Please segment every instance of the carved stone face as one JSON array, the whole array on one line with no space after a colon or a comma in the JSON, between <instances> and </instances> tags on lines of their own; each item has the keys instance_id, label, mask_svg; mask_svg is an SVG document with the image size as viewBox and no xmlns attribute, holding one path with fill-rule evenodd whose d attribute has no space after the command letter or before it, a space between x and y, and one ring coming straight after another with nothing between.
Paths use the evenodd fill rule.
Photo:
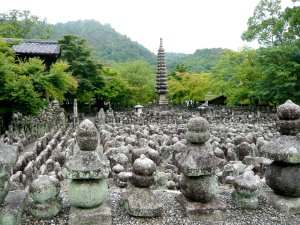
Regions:
<instances>
[{"instance_id":1,"label":"carved stone face","mask_svg":"<svg viewBox=\"0 0 300 225\"><path fill-rule=\"evenodd\" d=\"M79 127L77 135L77 140L80 150L85 151L92 151L96 150L96 149L98 142L97 130L93 123L90 120L86 119L79 125Z\"/></svg>"}]
</instances>

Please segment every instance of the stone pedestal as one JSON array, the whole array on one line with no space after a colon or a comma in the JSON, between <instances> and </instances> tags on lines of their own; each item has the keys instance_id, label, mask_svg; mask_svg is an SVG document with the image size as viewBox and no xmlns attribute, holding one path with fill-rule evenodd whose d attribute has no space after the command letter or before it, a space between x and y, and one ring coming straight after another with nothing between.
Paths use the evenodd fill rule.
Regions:
<instances>
[{"instance_id":1,"label":"stone pedestal","mask_svg":"<svg viewBox=\"0 0 300 225\"><path fill-rule=\"evenodd\" d=\"M76 153L67 160L64 173L65 177L71 180L68 189L69 199L71 207L69 225L87 224L111 224L111 213L110 209L106 203L108 191L107 180L108 174L107 167L97 151L98 139L97 129L92 122L88 120L84 120L79 126L77 134L77 141L79 149Z\"/></svg>"},{"instance_id":2,"label":"stone pedestal","mask_svg":"<svg viewBox=\"0 0 300 225\"><path fill-rule=\"evenodd\" d=\"M211 145L207 142L210 137L208 121L201 117L195 117L190 119L187 125L188 131L186 135L187 142L187 148L181 153L175 156L176 165L183 174L183 177L180 185L182 194L177 197L178 202L180 203L187 216L193 219L207 217L205 218L213 219L220 218L222 214L221 211L225 210L225 206L217 199L218 190L218 181L215 175L219 170L220 159L214 155Z\"/></svg>"},{"instance_id":3,"label":"stone pedestal","mask_svg":"<svg viewBox=\"0 0 300 225\"><path fill-rule=\"evenodd\" d=\"M79 208L72 206L70 210L70 212L68 224L71 225L111 225L112 221L111 220L111 210L108 203L104 203L100 206L102 207L88 208Z\"/></svg>"},{"instance_id":4,"label":"stone pedestal","mask_svg":"<svg viewBox=\"0 0 300 225\"><path fill-rule=\"evenodd\" d=\"M291 197L279 195L275 193L275 192L271 190L267 190L266 192L265 190L264 196L268 201L269 202L281 213L288 216L289 215L299 214L300 212L300 197Z\"/></svg>"},{"instance_id":5,"label":"stone pedestal","mask_svg":"<svg viewBox=\"0 0 300 225\"><path fill-rule=\"evenodd\" d=\"M132 189L125 193L123 193L122 198L123 199L121 203L128 214L133 216L140 217L155 217L160 216L162 208L162 207L158 200L148 188L137 188L137 187Z\"/></svg>"},{"instance_id":6,"label":"stone pedestal","mask_svg":"<svg viewBox=\"0 0 300 225\"><path fill-rule=\"evenodd\" d=\"M190 200L183 195L184 194L179 194L176 198L176 199L179 203L183 209L186 215L192 220L197 220L201 219L206 220L217 220L222 218L223 217L223 213L226 209L225 206L219 199L215 198L211 201L206 203L201 202L197 202Z\"/></svg>"}]
</instances>

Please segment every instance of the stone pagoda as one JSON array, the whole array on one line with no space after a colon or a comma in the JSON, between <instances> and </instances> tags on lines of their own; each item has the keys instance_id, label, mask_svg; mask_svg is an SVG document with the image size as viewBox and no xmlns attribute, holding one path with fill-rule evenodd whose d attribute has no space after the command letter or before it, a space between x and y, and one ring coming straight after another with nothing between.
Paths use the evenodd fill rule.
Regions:
<instances>
[{"instance_id":1,"label":"stone pagoda","mask_svg":"<svg viewBox=\"0 0 300 225\"><path fill-rule=\"evenodd\" d=\"M275 137L266 145L261 148L261 152L264 157L274 160L266 171L266 184L275 192L269 192L268 195L270 202L281 212L285 214L295 214L300 213L300 139L300 107L289 100L288 100L277 108L277 114L279 121L277 121L278 130L280 135Z\"/></svg>"},{"instance_id":2,"label":"stone pagoda","mask_svg":"<svg viewBox=\"0 0 300 225\"><path fill-rule=\"evenodd\" d=\"M160 40L160 45L157 56L157 64L156 83L156 91L158 95L157 105L166 105L168 104L168 100L166 97L167 92L168 94L167 83L166 65L165 62L165 54L162 43L162 37Z\"/></svg>"},{"instance_id":3,"label":"stone pagoda","mask_svg":"<svg viewBox=\"0 0 300 225\"><path fill-rule=\"evenodd\" d=\"M186 135L187 143L187 149L175 157L175 161L177 166L183 175L180 183L181 189L181 194L177 196L177 201L178 201L189 218L198 220L198 219L206 217L210 219L220 219L225 208L224 204L217 198L218 190L218 181L215 175L219 170L220 159L215 156L213 152L212 147L209 143L210 135L208 121L201 117L195 117L190 119L187 125L188 131Z\"/></svg>"}]
</instances>

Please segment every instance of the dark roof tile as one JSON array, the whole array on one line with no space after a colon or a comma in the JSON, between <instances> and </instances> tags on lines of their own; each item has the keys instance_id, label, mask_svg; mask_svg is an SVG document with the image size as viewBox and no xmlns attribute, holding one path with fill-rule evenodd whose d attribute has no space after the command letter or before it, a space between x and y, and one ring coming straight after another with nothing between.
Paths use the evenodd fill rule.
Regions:
<instances>
[{"instance_id":1,"label":"dark roof tile","mask_svg":"<svg viewBox=\"0 0 300 225\"><path fill-rule=\"evenodd\" d=\"M46 40L26 39L19 39L7 38L2 39L8 42L20 41L20 43L12 46L13 50L18 54L40 54L38 55L60 54L60 47L57 41Z\"/></svg>"},{"instance_id":2,"label":"dark roof tile","mask_svg":"<svg viewBox=\"0 0 300 225\"><path fill-rule=\"evenodd\" d=\"M60 52L60 48L57 42L45 42L47 41L40 42L42 41L36 42L28 42L24 41L24 42L17 45L13 45L12 47L15 52L21 54L19 53L34 54L59 54Z\"/></svg>"}]
</instances>

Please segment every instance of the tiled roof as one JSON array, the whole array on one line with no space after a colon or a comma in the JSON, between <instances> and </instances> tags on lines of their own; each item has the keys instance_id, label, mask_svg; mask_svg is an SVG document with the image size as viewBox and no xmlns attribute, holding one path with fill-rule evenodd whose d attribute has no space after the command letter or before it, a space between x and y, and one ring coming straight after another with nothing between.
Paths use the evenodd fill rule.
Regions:
<instances>
[{"instance_id":1,"label":"tiled roof","mask_svg":"<svg viewBox=\"0 0 300 225\"><path fill-rule=\"evenodd\" d=\"M19 41L19 44L16 44L12 46L13 50L18 54L34 54L45 55L60 54L60 47L57 41L45 40L25 39L19 39L6 38L2 39L8 42L12 42Z\"/></svg>"},{"instance_id":2,"label":"tiled roof","mask_svg":"<svg viewBox=\"0 0 300 225\"><path fill-rule=\"evenodd\" d=\"M45 55L52 54L59 54L60 52L60 47L56 41L51 41L31 40L22 40L22 41L20 44L14 45L12 47L15 52L21 54L19 53L32 54L47 54Z\"/></svg>"}]
</instances>

